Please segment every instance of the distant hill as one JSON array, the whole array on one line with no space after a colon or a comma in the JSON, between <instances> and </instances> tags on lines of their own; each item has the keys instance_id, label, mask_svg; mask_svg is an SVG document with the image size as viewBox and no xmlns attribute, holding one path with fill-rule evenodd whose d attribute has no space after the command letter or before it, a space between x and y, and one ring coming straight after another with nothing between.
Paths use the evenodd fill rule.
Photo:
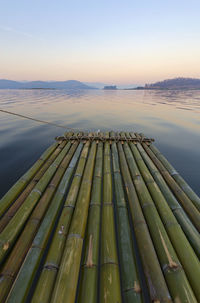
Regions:
<instances>
[{"instance_id":1,"label":"distant hill","mask_svg":"<svg viewBox=\"0 0 200 303\"><path fill-rule=\"evenodd\" d=\"M96 88L87 85L79 81L74 80L62 81L53 81L49 82L41 81L21 82L11 80L1 79L0 80L0 89L94 89Z\"/></svg>"},{"instance_id":2,"label":"distant hill","mask_svg":"<svg viewBox=\"0 0 200 303\"><path fill-rule=\"evenodd\" d=\"M200 79L190 78L176 78L172 79L169 79L151 84L146 84L145 87L139 87L136 89L200 89Z\"/></svg>"},{"instance_id":3,"label":"distant hill","mask_svg":"<svg viewBox=\"0 0 200 303\"><path fill-rule=\"evenodd\" d=\"M115 85L111 85L113 86L104 86L104 88L102 89L107 90L117 90L117 86Z\"/></svg>"}]
</instances>

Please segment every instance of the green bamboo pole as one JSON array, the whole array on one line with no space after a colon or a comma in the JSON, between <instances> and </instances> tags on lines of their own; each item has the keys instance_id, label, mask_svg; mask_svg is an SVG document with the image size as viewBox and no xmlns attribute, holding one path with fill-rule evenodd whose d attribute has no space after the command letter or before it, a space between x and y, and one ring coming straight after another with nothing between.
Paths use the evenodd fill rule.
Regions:
<instances>
[{"instance_id":1,"label":"green bamboo pole","mask_svg":"<svg viewBox=\"0 0 200 303\"><path fill-rule=\"evenodd\" d=\"M188 242L186 243L187 239L182 232L182 242L177 239L177 231L182 231L177 228L177 226L179 227L170 209L164 199L157 186L151 193L155 191L154 200L152 198L144 182L127 142L124 142L124 149L126 157L132 177L139 199L153 242L169 288L171 295L175 301L177 297L182 302L197 302L186 276L168 236L166 229L170 232L175 233L176 237L172 238L175 239L179 245L175 245L178 250L181 243L181 249L188 243L188 249L191 248L190 254L187 254L191 256L193 251ZM154 203L158 206L165 224L165 228L160 218ZM145 165L142 166L143 174L147 175L147 171L145 169ZM152 179L150 184L154 184ZM172 215L169 219L168 218L171 213ZM148 183L150 187L149 180Z\"/></svg>"},{"instance_id":2,"label":"green bamboo pole","mask_svg":"<svg viewBox=\"0 0 200 303\"><path fill-rule=\"evenodd\" d=\"M43 164L49 157L54 151L58 146L58 143L56 142L47 149L34 164L26 173L22 176L0 200L0 218L3 214L15 200L20 193L22 192L25 187L37 172L41 167Z\"/></svg>"},{"instance_id":3,"label":"green bamboo pole","mask_svg":"<svg viewBox=\"0 0 200 303\"><path fill-rule=\"evenodd\" d=\"M198 232L182 208L173 194L170 190L162 176L159 171L141 145L142 144L137 144L137 147L139 151L151 174L158 185L161 191L167 202L173 213L183 230L188 240L192 246L196 253L199 258L200 258L200 236Z\"/></svg>"},{"instance_id":4,"label":"green bamboo pole","mask_svg":"<svg viewBox=\"0 0 200 303\"><path fill-rule=\"evenodd\" d=\"M104 144L104 160L103 183L103 193L102 216L101 241L101 259L100 282L100 303L105 303L122 302L121 293L120 281L118 260L115 231L114 216L113 204L112 187L111 164L110 151L110 145L107 140ZM109 133L106 133L106 137L110 138L109 137Z\"/></svg>"},{"instance_id":5,"label":"green bamboo pole","mask_svg":"<svg viewBox=\"0 0 200 303\"><path fill-rule=\"evenodd\" d=\"M61 181L44 218L36 235L33 242L32 246L29 250L27 255L19 272L6 301L6 303L21 303L25 302L29 293L30 288L37 272L42 258L44 254L51 235L57 219L59 215L63 202L64 196L70 184L70 181L82 149L82 144L79 145L68 167L65 172Z\"/></svg>"},{"instance_id":6,"label":"green bamboo pole","mask_svg":"<svg viewBox=\"0 0 200 303\"><path fill-rule=\"evenodd\" d=\"M67 302L75 302L75 299L80 267L83 244L83 239L85 235L86 225L87 221L89 204L90 200L91 187L96 151L96 142L93 142L91 148L84 173L82 182L72 220L69 232L64 251L56 280L54 289L52 295L51 302L60 302L58 303Z\"/></svg>"},{"instance_id":7,"label":"green bamboo pole","mask_svg":"<svg viewBox=\"0 0 200 303\"><path fill-rule=\"evenodd\" d=\"M132 180L129 170L121 143L117 143L120 161L120 165L125 187L128 199L134 230L142 263L150 296L151 302L156 302L156 301L161 303L172 302L163 274L160 267L154 247L141 208Z\"/></svg>"},{"instance_id":8,"label":"green bamboo pole","mask_svg":"<svg viewBox=\"0 0 200 303\"><path fill-rule=\"evenodd\" d=\"M178 184L182 189L188 197L194 204L199 211L200 211L200 199L197 195L187 183L174 168L168 161L160 151L153 145L149 147L155 155L161 162L173 178Z\"/></svg>"},{"instance_id":9,"label":"green bamboo pole","mask_svg":"<svg viewBox=\"0 0 200 303\"><path fill-rule=\"evenodd\" d=\"M6 297L11 286L23 261L30 246L37 230L44 215L48 207L62 177L77 147L78 143L74 143L69 151L61 163L53 178L38 203L25 226L25 227L6 261L6 262L2 269L0 273L1 277L0 282L0 303Z\"/></svg>"},{"instance_id":10,"label":"green bamboo pole","mask_svg":"<svg viewBox=\"0 0 200 303\"><path fill-rule=\"evenodd\" d=\"M91 198L89 212L87 231L86 235L84 256L81 277L80 287L78 299L78 303L96 303L98 299L97 297L98 283L98 268L99 260L100 228L101 206L101 193L102 175L103 153L103 143L99 141L98 145L94 172Z\"/></svg>"},{"instance_id":11,"label":"green bamboo pole","mask_svg":"<svg viewBox=\"0 0 200 303\"><path fill-rule=\"evenodd\" d=\"M117 224L117 231L119 245L119 249L120 263L122 277L121 277L124 302L128 303L137 302L142 302L142 297L141 290L136 263L135 256L133 249L132 242L131 233L128 216L125 196L124 193L122 179L119 165L119 161L117 148L116 143L112 143L112 152L113 166L115 187L116 199Z\"/></svg>"},{"instance_id":12,"label":"green bamboo pole","mask_svg":"<svg viewBox=\"0 0 200 303\"><path fill-rule=\"evenodd\" d=\"M52 292L55 282L60 262L64 249L65 244L74 210L81 182L82 177L84 170L89 148L90 144L88 141L84 146L78 164L70 189L68 194L55 232L44 265L31 302L34 303L40 303L38 302L46 303L50 302Z\"/></svg>"},{"instance_id":13,"label":"green bamboo pole","mask_svg":"<svg viewBox=\"0 0 200 303\"><path fill-rule=\"evenodd\" d=\"M66 144L66 142L62 142L54 151L50 156L48 159L38 171L31 181L30 182L26 187L22 193L18 196L16 200L0 220L0 233L2 232L5 227L15 214L25 200L27 198L31 191L34 187L39 181L45 172L53 162Z\"/></svg>"},{"instance_id":14,"label":"green bamboo pole","mask_svg":"<svg viewBox=\"0 0 200 303\"><path fill-rule=\"evenodd\" d=\"M151 159L157 167L162 175L164 179L176 197L177 199L181 204L185 211L196 228L200 233L200 215L198 210L197 209L188 197L183 191L172 177L159 160L154 154L151 150L152 149L148 148L146 144L142 144L145 150Z\"/></svg>"},{"instance_id":15,"label":"green bamboo pole","mask_svg":"<svg viewBox=\"0 0 200 303\"><path fill-rule=\"evenodd\" d=\"M14 216L9 223L4 229L0 235L0 264L1 264L12 247L17 237L21 231L26 221L39 200L41 196L57 169L57 168L67 153L72 143L68 143L61 152L53 163L48 169L32 191L26 199L23 204L18 211Z\"/></svg>"},{"instance_id":16,"label":"green bamboo pole","mask_svg":"<svg viewBox=\"0 0 200 303\"><path fill-rule=\"evenodd\" d=\"M181 228L168 205L158 186L155 182L152 176L144 162L138 150L140 145L141 144L137 144L138 148L132 142L130 144L134 159L129 148L126 143L125 146L127 157L130 157L132 177L138 179L140 175L142 185L145 190L147 194L148 190L151 196L149 201L154 203L158 211L166 230L179 259L188 278L191 286L197 298L200 299L200 292L198 280L198 277L200 277L200 264L198 259L188 241ZM142 179L143 178L146 183L146 187ZM185 286L182 284L183 288ZM136 187L137 190L137 184ZM190 260L190 262L187 261ZM177 273L176 276L177 279Z\"/></svg>"}]
</instances>

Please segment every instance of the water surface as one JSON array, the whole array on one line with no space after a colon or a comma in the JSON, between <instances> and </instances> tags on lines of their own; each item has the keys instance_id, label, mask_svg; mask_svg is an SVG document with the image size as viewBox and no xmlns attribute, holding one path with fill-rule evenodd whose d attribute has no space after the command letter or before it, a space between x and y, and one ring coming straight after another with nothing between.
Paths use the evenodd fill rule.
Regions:
<instances>
[{"instance_id":1,"label":"water surface","mask_svg":"<svg viewBox=\"0 0 200 303\"><path fill-rule=\"evenodd\" d=\"M66 126L83 130L118 130L142 132L147 136L155 138L155 144L181 174L196 192L200 195L200 91L122 91L84 90L78 91L68 90L0 90L0 108L6 110L33 117ZM66 130L43 124L2 113L0 111L0 178L1 182L0 191L0 198L16 181L37 159L44 150L54 141L54 137L61 134Z\"/></svg>"}]
</instances>

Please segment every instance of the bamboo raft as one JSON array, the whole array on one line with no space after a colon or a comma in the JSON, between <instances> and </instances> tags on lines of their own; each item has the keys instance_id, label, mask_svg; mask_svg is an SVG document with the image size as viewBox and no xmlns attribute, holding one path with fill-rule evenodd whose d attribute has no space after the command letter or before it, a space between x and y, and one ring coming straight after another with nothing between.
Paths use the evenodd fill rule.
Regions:
<instances>
[{"instance_id":1,"label":"bamboo raft","mask_svg":"<svg viewBox=\"0 0 200 303\"><path fill-rule=\"evenodd\" d=\"M176 302L200 302L200 199L167 160L152 143L153 140L134 133L68 133L62 137L58 137L55 143L46 150L39 159L17 182L0 201L0 302L15 303L27 302L36 303L50 302L55 303L91 303Z\"/></svg>"}]
</instances>

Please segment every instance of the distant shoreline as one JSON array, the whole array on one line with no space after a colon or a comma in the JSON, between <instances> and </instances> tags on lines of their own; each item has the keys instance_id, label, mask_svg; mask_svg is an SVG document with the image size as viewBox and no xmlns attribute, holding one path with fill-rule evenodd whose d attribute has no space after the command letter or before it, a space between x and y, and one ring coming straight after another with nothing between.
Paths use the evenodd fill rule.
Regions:
<instances>
[{"instance_id":1,"label":"distant shoreline","mask_svg":"<svg viewBox=\"0 0 200 303\"><path fill-rule=\"evenodd\" d=\"M20 88L18 89L27 90L55 90L55 88Z\"/></svg>"},{"instance_id":2,"label":"distant shoreline","mask_svg":"<svg viewBox=\"0 0 200 303\"><path fill-rule=\"evenodd\" d=\"M44 81L36 81L22 82L4 79L0 79L0 89L13 89L34 90L32 89L39 90L56 90L60 89L75 90L90 90L101 89L105 91L128 90L161 90L165 91L172 90L182 91L193 90L200 90L200 79L190 78L183 78L179 77L179 78L168 79L161 81L153 83L145 84L146 85L140 84L132 84L127 86L126 84L120 85L118 89L117 85L104 85L104 88L97 87L89 85L87 85L84 83L76 80L58 81L50 81L52 82Z\"/></svg>"},{"instance_id":3,"label":"distant shoreline","mask_svg":"<svg viewBox=\"0 0 200 303\"><path fill-rule=\"evenodd\" d=\"M196 91L200 90L200 88L147 88L143 87L145 88L126 88L108 89L104 90L106 89L93 88L92 90L110 91L148 91L186 91ZM90 90L92 89L86 88L0 88L0 90L83 90L85 91Z\"/></svg>"},{"instance_id":4,"label":"distant shoreline","mask_svg":"<svg viewBox=\"0 0 200 303\"><path fill-rule=\"evenodd\" d=\"M163 91L170 90L184 90L182 91L191 90L200 90L200 88L148 88L142 87L144 88L126 88L122 90L146 90L151 91L154 90L152 91L160 90L158 91L163 90Z\"/></svg>"}]
</instances>

